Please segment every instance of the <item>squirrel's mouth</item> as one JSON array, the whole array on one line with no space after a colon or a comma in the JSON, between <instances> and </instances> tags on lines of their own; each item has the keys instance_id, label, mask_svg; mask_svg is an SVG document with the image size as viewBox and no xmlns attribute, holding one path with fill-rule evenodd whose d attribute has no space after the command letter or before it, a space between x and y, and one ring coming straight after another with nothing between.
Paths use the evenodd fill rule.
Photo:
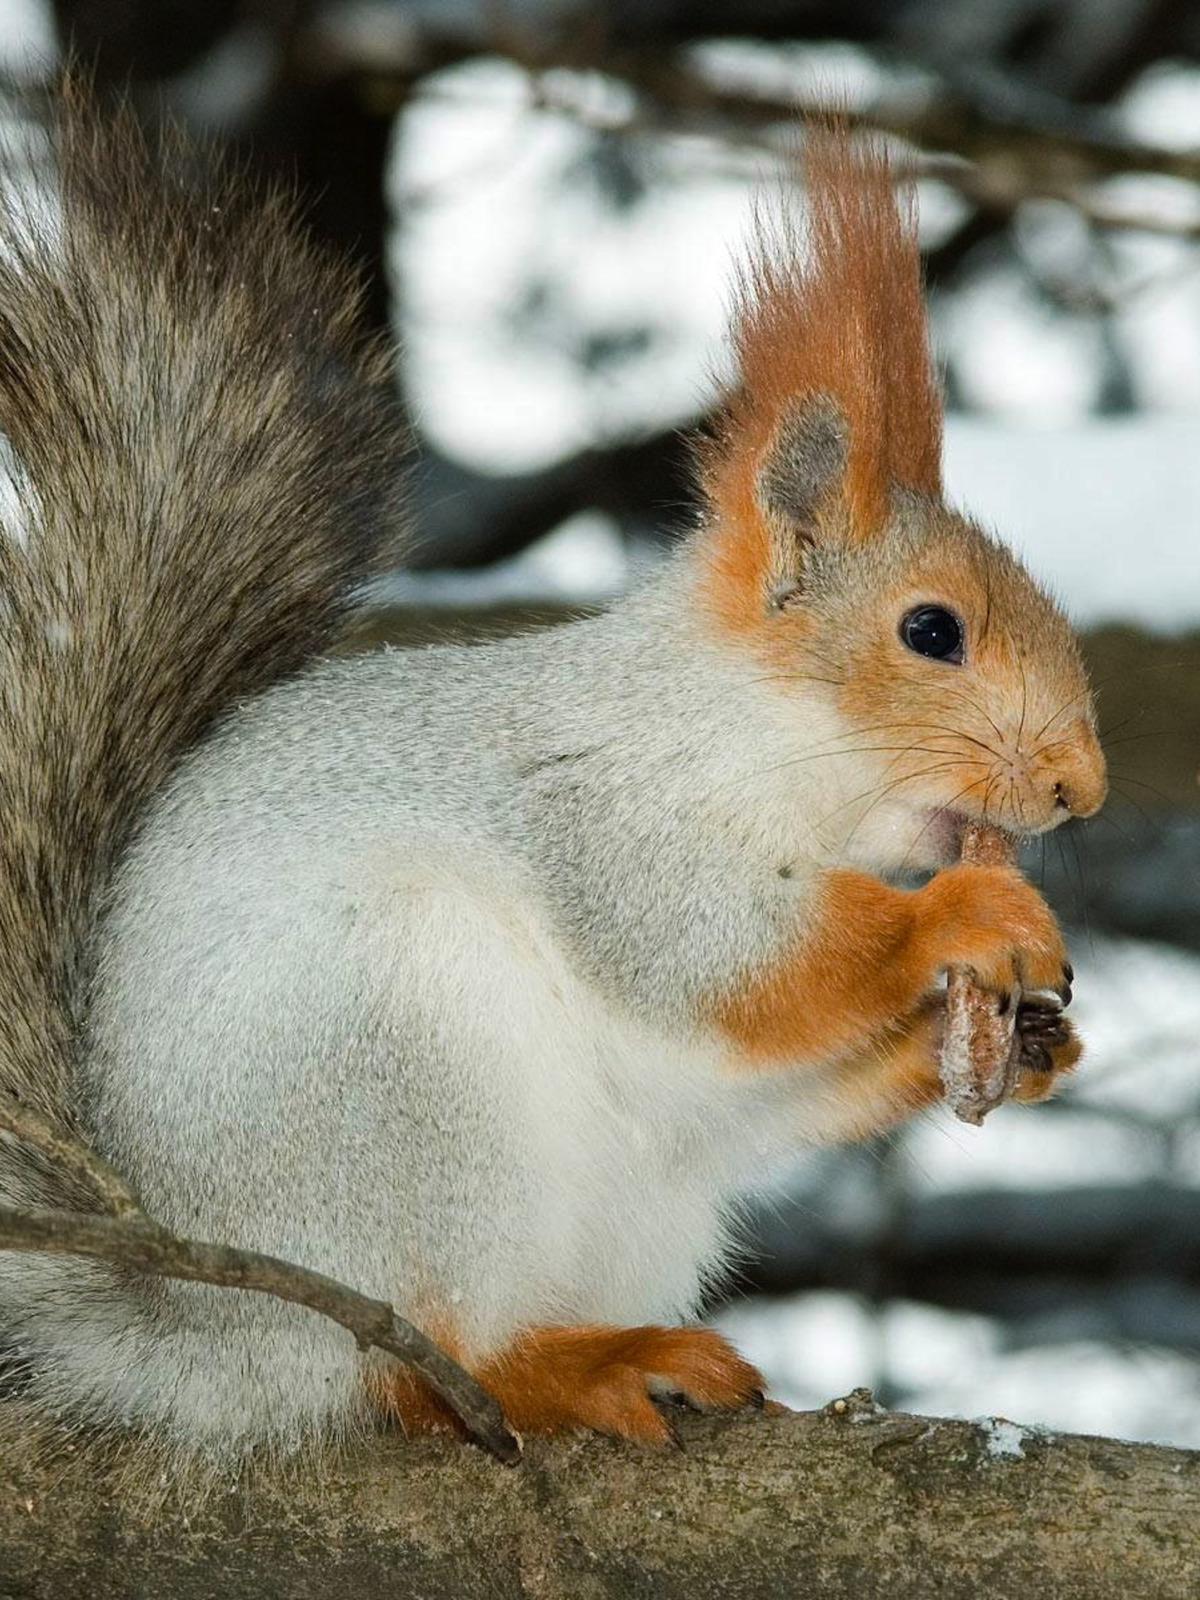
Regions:
<instances>
[{"instance_id":1,"label":"squirrel's mouth","mask_svg":"<svg viewBox=\"0 0 1200 1600\"><path fill-rule=\"evenodd\" d=\"M964 813L951 807L935 807L923 811L920 831L915 841L921 858L931 864L948 864L960 859L965 828L969 819Z\"/></svg>"}]
</instances>

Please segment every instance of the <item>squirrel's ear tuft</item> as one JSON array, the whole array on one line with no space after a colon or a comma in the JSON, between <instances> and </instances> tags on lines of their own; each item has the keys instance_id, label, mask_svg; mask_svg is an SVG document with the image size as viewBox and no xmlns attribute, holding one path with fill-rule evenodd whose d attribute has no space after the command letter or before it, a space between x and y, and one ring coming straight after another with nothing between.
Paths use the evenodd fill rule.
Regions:
<instances>
[{"instance_id":1,"label":"squirrel's ear tuft","mask_svg":"<svg viewBox=\"0 0 1200 1600\"><path fill-rule=\"evenodd\" d=\"M843 127L828 124L809 130L804 157L807 203L803 232L785 205L759 213L748 259L737 281L733 334L738 379L701 458L702 485L714 515L714 536L731 547L718 554L718 570L754 572L758 613L777 575L778 539L784 529L864 540L883 530L894 485L938 497L941 491L941 406L930 357L911 190L897 201L890 162L878 141L852 139Z\"/></svg>"}]
</instances>

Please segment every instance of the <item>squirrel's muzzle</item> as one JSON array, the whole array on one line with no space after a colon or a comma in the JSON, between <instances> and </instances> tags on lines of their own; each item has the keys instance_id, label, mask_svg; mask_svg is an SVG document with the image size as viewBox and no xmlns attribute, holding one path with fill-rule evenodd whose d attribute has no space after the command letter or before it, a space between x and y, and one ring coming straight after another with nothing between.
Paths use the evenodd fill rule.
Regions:
<instances>
[{"instance_id":1,"label":"squirrel's muzzle","mask_svg":"<svg viewBox=\"0 0 1200 1600\"><path fill-rule=\"evenodd\" d=\"M1041 753L1037 782L1051 815L1047 818L1050 826L1069 817L1090 817L1098 811L1106 798L1108 787L1105 759L1096 735L1088 724L1080 720L1070 728L1064 737L1045 746Z\"/></svg>"}]
</instances>

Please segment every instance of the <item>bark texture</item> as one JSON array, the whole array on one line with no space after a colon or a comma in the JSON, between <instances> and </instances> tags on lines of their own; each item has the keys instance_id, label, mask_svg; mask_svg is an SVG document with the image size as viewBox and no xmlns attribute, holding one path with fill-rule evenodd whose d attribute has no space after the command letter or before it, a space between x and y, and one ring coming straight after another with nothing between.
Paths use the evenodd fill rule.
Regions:
<instances>
[{"instance_id":1,"label":"bark texture","mask_svg":"<svg viewBox=\"0 0 1200 1600\"><path fill-rule=\"evenodd\" d=\"M682 1450L651 1455L596 1439L528 1444L524 1464L508 1469L476 1450L437 1441L378 1440L349 1449L337 1460L196 1493L154 1478L124 1445L46 1448L46 1436L15 1401L0 1407L0 1596L5 1600L283 1600L349 1595L356 1600L518 1600L659 1600L912 1600L1030 1600L1184 1600L1200 1593L1200 1453L878 1411L861 1392L818 1413L682 1420Z\"/></svg>"}]
</instances>

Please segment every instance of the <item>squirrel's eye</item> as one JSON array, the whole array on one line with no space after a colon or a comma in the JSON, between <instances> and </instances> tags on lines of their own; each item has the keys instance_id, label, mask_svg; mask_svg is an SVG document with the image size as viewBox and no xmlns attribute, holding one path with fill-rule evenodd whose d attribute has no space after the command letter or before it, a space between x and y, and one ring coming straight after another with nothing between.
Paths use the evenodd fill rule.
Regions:
<instances>
[{"instance_id":1,"label":"squirrel's eye","mask_svg":"<svg viewBox=\"0 0 1200 1600\"><path fill-rule=\"evenodd\" d=\"M904 617L900 626L900 636L905 645L917 654L955 664L961 664L964 658L964 630L961 621L949 611L940 607L924 606L913 610Z\"/></svg>"}]
</instances>

